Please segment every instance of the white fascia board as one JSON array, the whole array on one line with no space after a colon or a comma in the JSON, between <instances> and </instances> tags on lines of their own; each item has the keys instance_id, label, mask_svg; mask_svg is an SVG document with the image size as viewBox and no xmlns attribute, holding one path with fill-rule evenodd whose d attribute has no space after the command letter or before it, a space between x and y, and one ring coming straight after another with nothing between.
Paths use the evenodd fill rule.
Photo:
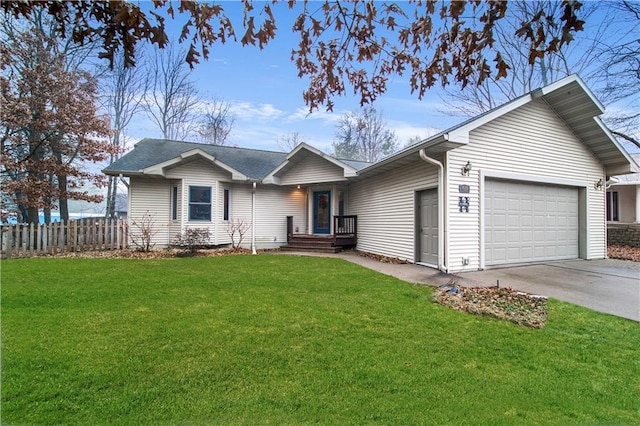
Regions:
<instances>
[{"instance_id":1,"label":"white fascia board","mask_svg":"<svg viewBox=\"0 0 640 426\"><path fill-rule=\"evenodd\" d=\"M557 90L561 89L565 86L575 81L580 87L587 95L594 104L601 112L601 114L605 112L605 108L601 102L597 99L593 93L579 76L575 74L572 74L562 79L541 88L542 94L545 95L549 94Z\"/></svg>"},{"instance_id":2,"label":"white fascia board","mask_svg":"<svg viewBox=\"0 0 640 426\"><path fill-rule=\"evenodd\" d=\"M423 149L427 150L446 141L444 138L444 134L437 134L421 142L401 150L387 157L360 170L358 175L365 174L380 167L416 153Z\"/></svg>"},{"instance_id":3,"label":"white fascia board","mask_svg":"<svg viewBox=\"0 0 640 426\"><path fill-rule=\"evenodd\" d=\"M300 144L289 153L284 161L279 165L263 179L263 183L268 183L279 184L279 179L276 175L287 166L292 158L304 149L322 158L343 169L343 175L345 178L350 177L354 177L358 175L358 171L352 167L331 156L330 156L315 148L303 142Z\"/></svg>"},{"instance_id":4,"label":"white fascia board","mask_svg":"<svg viewBox=\"0 0 640 426\"><path fill-rule=\"evenodd\" d=\"M261 183L266 184L272 184L279 185L280 183L280 177L274 176L269 175L263 179Z\"/></svg>"},{"instance_id":5,"label":"white fascia board","mask_svg":"<svg viewBox=\"0 0 640 426\"><path fill-rule=\"evenodd\" d=\"M165 168L179 163L183 161L183 158L177 157L170 160L142 169L142 173L146 175L164 176L164 170Z\"/></svg>"},{"instance_id":6,"label":"white fascia board","mask_svg":"<svg viewBox=\"0 0 640 426\"><path fill-rule=\"evenodd\" d=\"M632 186L636 186L640 185L640 180L636 181L620 182L613 184L610 185L611 188L615 187Z\"/></svg>"},{"instance_id":7,"label":"white fascia board","mask_svg":"<svg viewBox=\"0 0 640 426\"><path fill-rule=\"evenodd\" d=\"M202 158L212 163L230 173L231 173L233 180L248 180L249 177L222 162L218 161L215 157L207 153L200 149L194 149L180 154L180 156L158 164L149 167L142 170L144 174L164 176L165 168L176 165L195 156Z\"/></svg>"},{"instance_id":8,"label":"white fascia board","mask_svg":"<svg viewBox=\"0 0 640 426\"><path fill-rule=\"evenodd\" d=\"M262 182L266 184L269 183L277 184L276 179L279 183L279 177L275 176L278 172L282 170L289 162L290 160L288 155L287 158L278 166L264 178Z\"/></svg>"},{"instance_id":9,"label":"white fascia board","mask_svg":"<svg viewBox=\"0 0 640 426\"><path fill-rule=\"evenodd\" d=\"M606 135L610 141L616 148L625 158L629 163L629 168L624 167L624 172L619 174L631 173L635 173L640 172L640 168L631 156L621 145L616 138L598 116L593 118L600 128ZM619 172L612 170L607 174L614 175Z\"/></svg>"},{"instance_id":10,"label":"white fascia board","mask_svg":"<svg viewBox=\"0 0 640 426\"><path fill-rule=\"evenodd\" d=\"M296 151L304 148L337 166L342 168L344 177L350 177L357 176L358 173L357 170L343 162L305 143L301 143L294 151Z\"/></svg>"}]
</instances>

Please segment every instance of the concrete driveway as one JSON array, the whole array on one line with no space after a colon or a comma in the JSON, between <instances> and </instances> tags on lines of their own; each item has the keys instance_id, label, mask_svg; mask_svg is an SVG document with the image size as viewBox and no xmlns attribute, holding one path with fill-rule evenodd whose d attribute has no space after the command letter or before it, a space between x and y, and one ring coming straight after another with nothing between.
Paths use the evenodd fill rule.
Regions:
<instances>
[{"instance_id":1,"label":"concrete driveway","mask_svg":"<svg viewBox=\"0 0 640 426\"><path fill-rule=\"evenodd\" d=\"M547 296L602 312L634 320L640 322L640 263L613 259L604 259L600 260L578 260L551 262L540 264L491 269L483 271L469 272L457 274L460 285L495 285L498 279L501 286L509 287L530 293Z\"/></svg>"},{"instance_id":2,"label":"concrete driveway","mask_svg":"<svg viewBox=\"0 0 640 426\"><path fill-rule=\"evenodd\" d=\"M498 268L448 275L432 268L411 264L389 264L358 255L354 250L335 254L298 253L288 252L286 254L341 258L387 275L393 276L408 282L433 285L444 285L454 280L461 286L495 286L497 281L504 287L509 287L529 293L546 296L624 318L640 321L640 263L636 262L611 259L593 260L574 260Z\"/></svg>"}]
</instances>

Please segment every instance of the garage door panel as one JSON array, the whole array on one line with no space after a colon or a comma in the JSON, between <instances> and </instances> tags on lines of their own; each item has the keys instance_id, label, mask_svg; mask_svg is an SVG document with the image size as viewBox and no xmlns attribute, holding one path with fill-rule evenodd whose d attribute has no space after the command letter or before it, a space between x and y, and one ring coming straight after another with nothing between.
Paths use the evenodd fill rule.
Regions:
<instances>
[{"instance_id":1,"label":"garage door panel","mask_svg":"<svg viewBox=\"0 0 640 426\"><path fill-rule=\"evenodd\" d=\"M579 232L578 225L578 188L513 181L487 179L485 183L485 264L490 265L536 261L578 258L578 245Z\"/></svg>"}]
</instances>

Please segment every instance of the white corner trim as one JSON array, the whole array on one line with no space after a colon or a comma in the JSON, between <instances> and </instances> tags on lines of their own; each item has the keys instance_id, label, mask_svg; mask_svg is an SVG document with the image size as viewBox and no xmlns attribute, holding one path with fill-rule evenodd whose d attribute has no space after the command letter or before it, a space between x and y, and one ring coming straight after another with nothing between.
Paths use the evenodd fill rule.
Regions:
<instances>
[{"instance_id":1,"label":"white corner trim","mask_svg":"<svg viewBox=\"0 0 640 426\"><path fill-rule=\"evenodd\" d=\"M484 207L485 203L485 170L480 169L479 173L478 194L479 223L479 269L484 271L485 267L485 211Z\"/></svg>"}]
</instances>

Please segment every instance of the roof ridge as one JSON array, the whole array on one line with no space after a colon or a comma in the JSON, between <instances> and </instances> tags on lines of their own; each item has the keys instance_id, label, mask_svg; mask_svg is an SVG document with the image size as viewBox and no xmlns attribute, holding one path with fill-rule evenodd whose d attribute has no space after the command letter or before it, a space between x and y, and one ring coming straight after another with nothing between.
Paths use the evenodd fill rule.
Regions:
<instances>
[{"instance_id":1,"label":"roof ridge","mask_svg":"<svg viewBox=\"0 0 640 426\"><path fill-rule=\"evenodd\" d=\"M203 143L188 141L184 141L168 139L158 138L144 138L137 143L148 141L152 141L167 142L181 144L185 144L201 146L206 146L219 148L224 149L243 150L248 151L265 152L269 153L286 155L288 153L281 151L277 151L264 149L254 148L249 148L237 146L222 145L218 145Z\"/></svg>"}]
</instances>

